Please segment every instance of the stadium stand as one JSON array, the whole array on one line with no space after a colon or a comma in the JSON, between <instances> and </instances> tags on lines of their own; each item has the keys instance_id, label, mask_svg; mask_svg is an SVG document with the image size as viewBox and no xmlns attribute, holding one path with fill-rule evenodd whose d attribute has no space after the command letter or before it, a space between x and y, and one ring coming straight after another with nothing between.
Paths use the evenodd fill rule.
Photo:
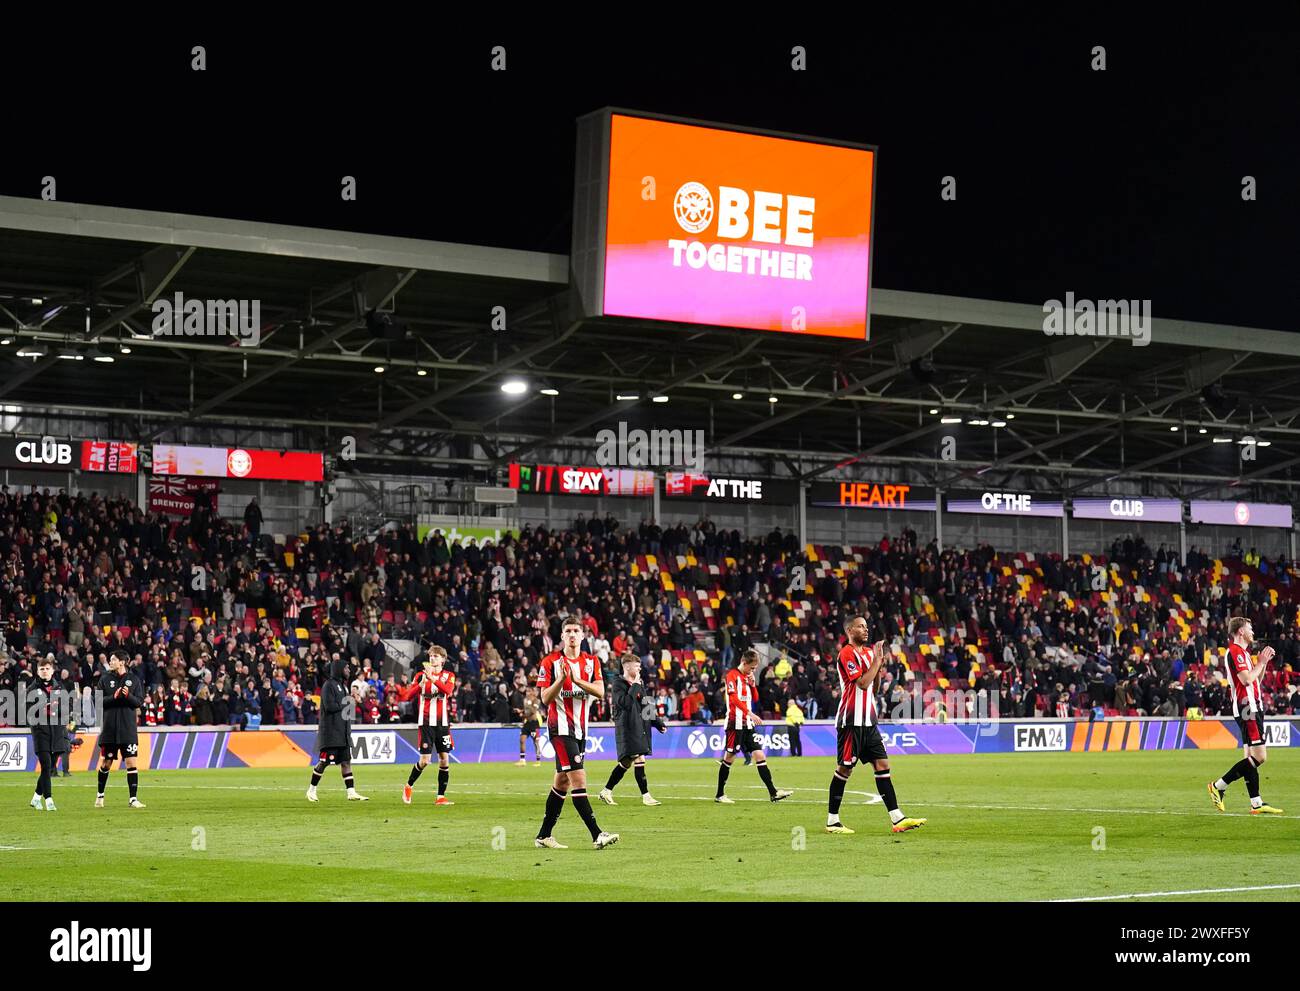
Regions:
<instances>
[{"instance_id":1,"label":"stadium stand","mask_svg":"<svg viewBox=\"0 0 1300 991\"><path fill-rule=\"evenodd\" d=\"M884 704L914 717L1013 716L1215 715L1229 709L1224 669L1227 618L1245 614L1281 656L1264 681L1267 712L1300 712L1295 570L1252 552L1214 560L1193 549L1184 563L1162 547L1154 554L1140 538L1116 542L1109 555L1041 555L919 546L913 531L866 547L798 546L790 533L747 538L702 519L694 525L624 527L612 517L575 520L566 530L527 527L498 546L452 543L435 530L421 543L405 525L354 534L347 523L251 542L247 528L201 507L183 524L148 515L127 500L0 488L0 607L7 649L0 665L0 688L11 688L39 657L52 652L64 687L86 690L97 681L112 650L125 650L148 689L142 724L227 724L244 727L315 722L314 700L326 658L349 660L363 723L400 722L410 716L394 690L409 681L403 665L386 663L385 637L446 646L460 683L455 721L511 723L519 694L535 683L538 660L557 645L562 617L579 614L588 628L590 647L607 661L629 649L640 656L664 717L702 723L719 717L723 674L747 646L766 646L759 698L764 715L783 717L792 698L810 719L832 717L839 695L832 664L845 618L861 612L890 647ZM491 568L505 567L506 588L491 592ZM804 587L791 583L797 567L804 568Z\"/></svg>"}]
</instances>

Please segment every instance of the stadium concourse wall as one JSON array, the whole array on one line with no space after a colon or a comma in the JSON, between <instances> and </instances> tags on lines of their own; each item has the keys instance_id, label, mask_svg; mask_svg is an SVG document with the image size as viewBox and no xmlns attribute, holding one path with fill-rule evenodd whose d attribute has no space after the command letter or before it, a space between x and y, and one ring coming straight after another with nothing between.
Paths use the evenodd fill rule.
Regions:
<instances>
[{"instance_id":1,"label":"stadium concourse wall","mask_svg":"<svg viewBox=\"0 0 1300 991\"><path fill-rule=\"evenodd\" d=\"M1102 752L1195 749L1231 750L1241 745L1234 720L1217 718L1198 720L1152 717L1096 720L1051 719L972 722L901 722L880 724L886 745L892 754L953 754L1039 752ZM175 727L139 731L141 765L156 770L237 768L242 767L303 768L315 762L315 727L237 731L224 727ZM461 723L452 728L455 763L510 762L518 759L519 727ZM418 759L415 727L410 725L355 727L353 733L353 763L406 765ZM654 758L717 758L723 750L723 731L719 725L699 726L672 724L664 734L653 734ZM0 729L0 771L35 771L36 762L29 734L18 729ZM800 732L804 757L833 757L836 753L836 729L832 721L807 721ZM1267 741L1273 747L1300 747L1300 716L1266 719ZM592 724L586 752L591 759L612 761L616 758L614 731L610 724ZM759 736L766 752L774 756L789 755L789 731L783 722L765 726ZM82 742L72 756L73 769L85 771L95 767L97 733L85 731L78 734ZM550 760L552 752L544 730L540 736L543 759ZM527 757L534 758L530 742Z\"/></svg>"}]
</instances>

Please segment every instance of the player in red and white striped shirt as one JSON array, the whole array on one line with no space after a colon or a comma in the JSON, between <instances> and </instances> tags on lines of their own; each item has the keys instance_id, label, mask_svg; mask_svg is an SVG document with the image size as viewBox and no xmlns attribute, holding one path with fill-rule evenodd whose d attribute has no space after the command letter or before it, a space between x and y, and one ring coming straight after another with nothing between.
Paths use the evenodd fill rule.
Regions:
<instances>
[{"instance_id":1,"label":"player in red and white striped shirt","mask_svg":"<svg viewBox=\"0 0 1300 991\"><path fill-rule=\"evenodd\" d=\"M1265 646L1258 654L1259 662L1251 662L1250 650L1254 637L1251 621L1243 617L1229 619L1228 630L1231 641L1227 658L1234 714L1241 734L1244 756L1221 778L1207 786L1215 808L1224 812L1224 795L1229 784L1239 777L1244 778L1250 798L1252 814L1282 814L1282 810L1266 804L1260 796L1260 780L1258 768L1267 759L1265 728L1260 680L1275 652L1271 646Z\"/></svg>"},{"instance_id":2,"label":"player in red and white striped shirt","mask_svg":"<svg viewBox=\"0 0 1300 991\"><path fill-rule=\"evenodd\" d=\"M831 833L850 834L855 832L840 821L839 810L848 780L859 761L873 764L877 787L891 820L893 832L903 832L925 824L927 819L906 817L898 807L887 752L876 724L874 690L887 655L884 640L868 646L868 625L865 617L857 616L846 622L845 629L848 641L841 649L837 664L841 693L837 717L837 740L838 762L830 787L826 830Z\"/></svg>"},{"instance_id":3,"label":"player in red and white striped shirt","mask_svg":"<svg viewBox=\"0 0 1300 991\"><path fill-rule=\"evenodd\" d=\"M737 749L748 755L753 754L756 768L772 802L780 801L794 794L791 790L777 789L774 785L763 749L754 732L762 723L754 711L758 694L753 675L760 659L757 650L749 649L744 652L737 667L728 671L725 678L727 709L725 728L725 750L720 762L715 802L722 804L734 804L734 800L725 795L725 787Z\"/></svg>"},{"instance_id":4,"label":"player in red and white striped shirt","mask_svg":"<svg viewBox=\"0 0 1300 991\"><path fill-rule=\"evenodd\" d=\"M547 706L549 739L554 751L556 770L553 786L547 798L544 819L534 846L555 849L566 849L550 835L562 811L564 800L571 790L573 805L590 831L595 849L602 849L617 842L619 835L599 829L586 790L586 774L583 762L591 697L604 699L605 690L599 657L581 650L585 629L578 619L567 619L562 628L562 649L545 656L540 664L537 682L543 704Z\"/></svg>"},{"instance_id":5,"label":"player in red and white striped shirt","mask_svg":"<svg viewBox=\"0 0 1300 991\"><path fill-rule=\"evenodd\" d=\"M450 728L450 704L456 690L455 674L443 669L447 658L445 648L435 644L430 646L423 664L423 670L412 684L398 693L402 702L417 699L416 718L420 758L412 768L408 780L403 789L403 802L409 805L412 801L413 787L423 770L428 765L432 751L436 748L439 757L438 795L434 805L449 806L454 804L445 795L449 779L449 758L454 745Z\"/></svg>"}]
</instances>

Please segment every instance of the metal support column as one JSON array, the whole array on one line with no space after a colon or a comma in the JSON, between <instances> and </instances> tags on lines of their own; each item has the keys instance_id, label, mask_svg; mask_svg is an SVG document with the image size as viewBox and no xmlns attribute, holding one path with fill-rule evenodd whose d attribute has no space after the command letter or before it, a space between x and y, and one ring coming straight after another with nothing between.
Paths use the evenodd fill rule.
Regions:
<instances>
[{"instance_id":1,"label":"metal support column","mask_svg":"<svg viewBox=\"0 0 1300 991\"><path fill-rule=\"evenodd\" d=\"M943 552L942 511L943 495L941 489L936 488L935 493L935 540L939 551Z\"/></svg>"},{"instance_id":2,"label":"metal support column","mask_svg":"<svg viewBox=\"0 0 1300 991\"><path fill-rule=\"evenodd\" d=\"M801 553L808 543L807 532L807 503L809 487L806 483L800 483L798 487L798 530L799 546Z\"/></svg>"}]
</instances>

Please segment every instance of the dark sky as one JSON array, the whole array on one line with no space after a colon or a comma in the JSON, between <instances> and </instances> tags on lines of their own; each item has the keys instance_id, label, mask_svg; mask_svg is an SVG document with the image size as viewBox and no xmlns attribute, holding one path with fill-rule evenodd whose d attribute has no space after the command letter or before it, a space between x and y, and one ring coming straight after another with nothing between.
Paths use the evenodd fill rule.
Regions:
<instances>
[{"instance_id":1,"label":"dark sky","mask_svg":"<svg viewBox=\"0 0 1300 991\"><path fill-rule=\"evenodd\" d=\"M80 40L6 46L8 90L29 108L6 122L9 151L0 156L0 193L37 196L41 175L57 176L59 199L560 252L568 252L575 117L605 104L869 143L880 147L874 276L876 286L1038 303L1072 290L1080 297L1151 298L1155 316L1297 330L1300 211L1300 34L1279 30L1129 35L1118 29L1038 25L1033 32L936 32L933 24L819 38L797 30L721 38L712 15L676 21L681 33L648 29L634 45L610 40L627 29L562 40L503 19L506 29L441 34L400 19L385 27L351 27L349 13L273 34L196 29L124 43ZM190 45L208 45L208 72L189 71ZM358 176L359 202L340 202L339 177ZM489 71L490 48L506 45L508 71ZM790 48L807 46L808 71L790 71ZM957 177L957 202L938 197L943 175ZM1242 176L1257 178L1258 201L1241 201ZM1107 71L1089 68L1095 43L1106 46Z\"/></svg>"}]
</instances>

